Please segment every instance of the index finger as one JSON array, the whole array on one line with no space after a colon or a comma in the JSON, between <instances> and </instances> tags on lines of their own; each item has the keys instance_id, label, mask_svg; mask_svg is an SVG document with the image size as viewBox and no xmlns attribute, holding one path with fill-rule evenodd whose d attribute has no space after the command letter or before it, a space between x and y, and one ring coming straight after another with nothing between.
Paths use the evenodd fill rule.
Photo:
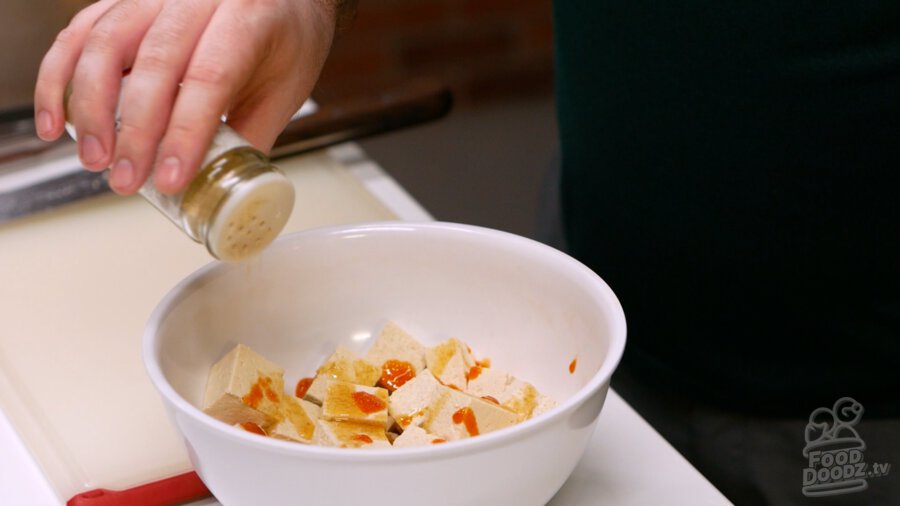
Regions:
<instances>
[{"instance_id":1,"label":"index finger","mask_svg":"<svg viewBox=\"0 0 900 506\"><path fill-rule=\"evenodd\" d=\"M65 29L61 30L40 64L35 86L34 102L35 124L38 136L43 140L52 141L61 135L66 118L63 108L63 100L65 89L71 78L93 24L118 0L100 0L77 13Z\"/></svg>"}]
</instances>

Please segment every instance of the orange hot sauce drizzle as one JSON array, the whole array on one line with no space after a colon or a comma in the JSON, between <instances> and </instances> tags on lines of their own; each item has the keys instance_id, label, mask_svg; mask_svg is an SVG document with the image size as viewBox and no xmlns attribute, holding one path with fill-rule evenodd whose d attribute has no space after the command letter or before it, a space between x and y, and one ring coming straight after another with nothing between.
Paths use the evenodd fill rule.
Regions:
<instances>
[{"instance_id":1,"label":"orange hot sauce drizzle","mask_svg":"<svg viewBox=\"0 0 900 506\"><path fill-rule=\"evenodd\" d=\"M495 398L489 395L485 395L485 396L480 397L485 400L493 403L497 405L500 405L499 401Z\"/></svg>"},{"instance_id":2,"label":"orange hot sauce drizzle","mask_svg":"<svg viewBox=\"0 0 900 506\"><path fill-rule=\"evenodd\" d=\"M445 443L446 441L445 439L441 438L436 438L431 441L431 444L436 444Z\"/></svg>"},{"instance_id":3,"label":"orange hot sauce drizzle","mask_svg":"<svg viewBox=\"0 0 900 506\"><path fill-rule=\"evenodd\" d=\"M391 359L386 361L382 366L382 373L378 385L386 389L390 392L393 392L407 382L415 377L415 370L411 363L403 361Z\"/></svg>"},{"instance_id":4,"label":"orange hot sauce drizzle","mask_svg":"<svg viewBox=\"0 0 900 506\"><path fill-rule=\"evenodd\" d=\"M240 424L240 425L245 431L264 436L266 436L266 432L260 427L256 424L251 422L245 422Z\"/></svg>"},{"instance_id":5,"label":"orange hot sauce drizzle","mask_svg":"<svg viewBox=\"0 0 900 506\"><path fill-rule=\"evenodd\" d=\"M472 366L466 374L466 380L471 381L475 379L481 374L482 368L479 364L474 366Z\"/></svg>"},{"instance_id":6,"label":"orange hot sauce drizzle","mask_svg":"<svg viewBox=\"0 0 900 506\"><path fill-rule=\"evenodd\" d=\"M371 437L365 434L357 434L353 436L352 435L351 439L356 441L360 441L366 443L372 443L373 441Z\"/></svg>"},{"instance_id":7,"label":"orange hot sauce drizzle","mask_svg":"<svg viewBox=\"0 0 900 506\"><path fill-rule=\"evenodd\" d=\"M469 407L464 407L456 411L452 416L452 421L456 424L464 424L469 435L470 436L475 436L479 435L479 431L476 418L473 411Z\"/></svg>"},{"instance_id":8,"label":"orange hot sauce drizzle","mask_svg":"<svg viewBox=\"0 0 900 506\"><path fill-rule=\"evenodd\" d=\"M264 397L275 403L279 402L279 398L278 393L271 389L272 379L261 375L256 382L252 385L250 391L242 397L242 402L247 405L253 408L258 408L260 403Z\"/></svg>"},{"instance_id":9,"label":"orange hot sauce drizzle","mask_svg":"<svg viewBox=\"0 0 900 506\"><path fill-rule=\"evenodd\" d=\"M254 408L258 407L260 402L263 398L263 394L262 389L258 382L253 385L248 393L242 397L242 402L247 405Z\"/></svg>"},{"instance_id":10,"label":"orange hot sauce drizzle","mask_svg":"<svg viewBox=\"0 0 900 506\"><path fill-rule=\"evenodd\" d=\"M412 417L410 416L404 415L400 415L396 420L399 425L404 428L410 425L412 421Z\"/></svg>"},{"instance_id":11,"label":"orange hot sauce drizzle","mask_svg":"<svg viewBox=\"0 0 900 506\"><path fill-rule=\"evenodd\" d=\"M577 364L577 355L571 362L568 367L570 374L574 374Z\"/></svg>"},{"instance_id":12,"label":"orange hot sauce drizzle","mask_svg":"<svg viewBox=\"0 0 900 506\"><path fill-rule=\"evenodd\" d=\"M299 380L296 386L295 393L296 397L301 398L305 396L311 385L314 379L315 378L310 377L306 377Z\"/></svg>"},{"instance_id":13,"label":"orange hot sauce drizzle","mask_svg":"<svg viewBox=\"0 0 900 506\"><path fill-rule=\"evenodd\" d=\"M354 402L359 409L365 414L369 414L384 410L386 406L385 402L373 395L366 392L363 392L354 392L352 395Z\"/></svg>"}]
</instances>

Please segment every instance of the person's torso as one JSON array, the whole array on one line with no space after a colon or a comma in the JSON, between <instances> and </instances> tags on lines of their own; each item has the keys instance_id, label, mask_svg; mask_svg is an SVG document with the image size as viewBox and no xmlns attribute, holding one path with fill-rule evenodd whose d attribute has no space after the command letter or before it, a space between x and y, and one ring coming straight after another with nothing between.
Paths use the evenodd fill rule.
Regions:
<instances>
[{"instance_id":1,"label":"person's torso","mask_svg":"<svg viewBox=\"0 0 900 506\"><path fill-rule=\"evenodd\" d=\"M556 1L557 89L563 168L563 211L571 252L605 278L621 298L630 327L626 361L667 383L679 384L715 401L753 409L802 412L845 395L875 402L896 400L900 382L895 366L900 356L900 1L668 2L640 0Z\"/></svg>"}]
</instances>

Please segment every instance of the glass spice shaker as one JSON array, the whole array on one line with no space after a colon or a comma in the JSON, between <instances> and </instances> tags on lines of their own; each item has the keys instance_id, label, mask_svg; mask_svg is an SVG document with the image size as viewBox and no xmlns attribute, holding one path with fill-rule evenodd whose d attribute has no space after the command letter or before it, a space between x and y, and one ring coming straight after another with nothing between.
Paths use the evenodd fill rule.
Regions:
<instances>
[{"instance_id":1,"label":"glass spice shaker","mask_svg":"<svg viewBox=\"0 0 900 506\"><path fill-rule=\"evenodd\" d=\"M294 204L294 188L283 172L269 162L268 158L223 122L214 137L195 177L185 190L177 194L163 194L155 188L151 176L137 192L155 207L193 240L204 245L213 257L227 261L238 261L257 255L276 238L288 221ZM66 121L66 128L72 138L76 138L74 126ZM68 104L69 88L64 102ZM119 119L117 111L116 118L117 127Z\"/></svg>"}]
</instances>

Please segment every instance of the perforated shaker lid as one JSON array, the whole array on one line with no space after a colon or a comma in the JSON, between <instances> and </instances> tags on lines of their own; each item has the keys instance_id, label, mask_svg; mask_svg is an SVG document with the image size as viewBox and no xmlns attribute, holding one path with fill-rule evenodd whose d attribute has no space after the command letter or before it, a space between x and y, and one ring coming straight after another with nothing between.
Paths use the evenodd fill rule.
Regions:
<instances>
[{"instance_id":1,"label":"perforated shaker lid","mask_svg":"<svg viewBox=\"0 0 900 506\"><path fill-rule=\"evenodd\" d=\"M213 219L206 238L207 248L214 257L227 261L238 261L254 256L262 251L278 236L290 217L294 204L295 194L293 185L281 172L273 171L239 183L228 195Z\"/></svg>"}]
</instances>

